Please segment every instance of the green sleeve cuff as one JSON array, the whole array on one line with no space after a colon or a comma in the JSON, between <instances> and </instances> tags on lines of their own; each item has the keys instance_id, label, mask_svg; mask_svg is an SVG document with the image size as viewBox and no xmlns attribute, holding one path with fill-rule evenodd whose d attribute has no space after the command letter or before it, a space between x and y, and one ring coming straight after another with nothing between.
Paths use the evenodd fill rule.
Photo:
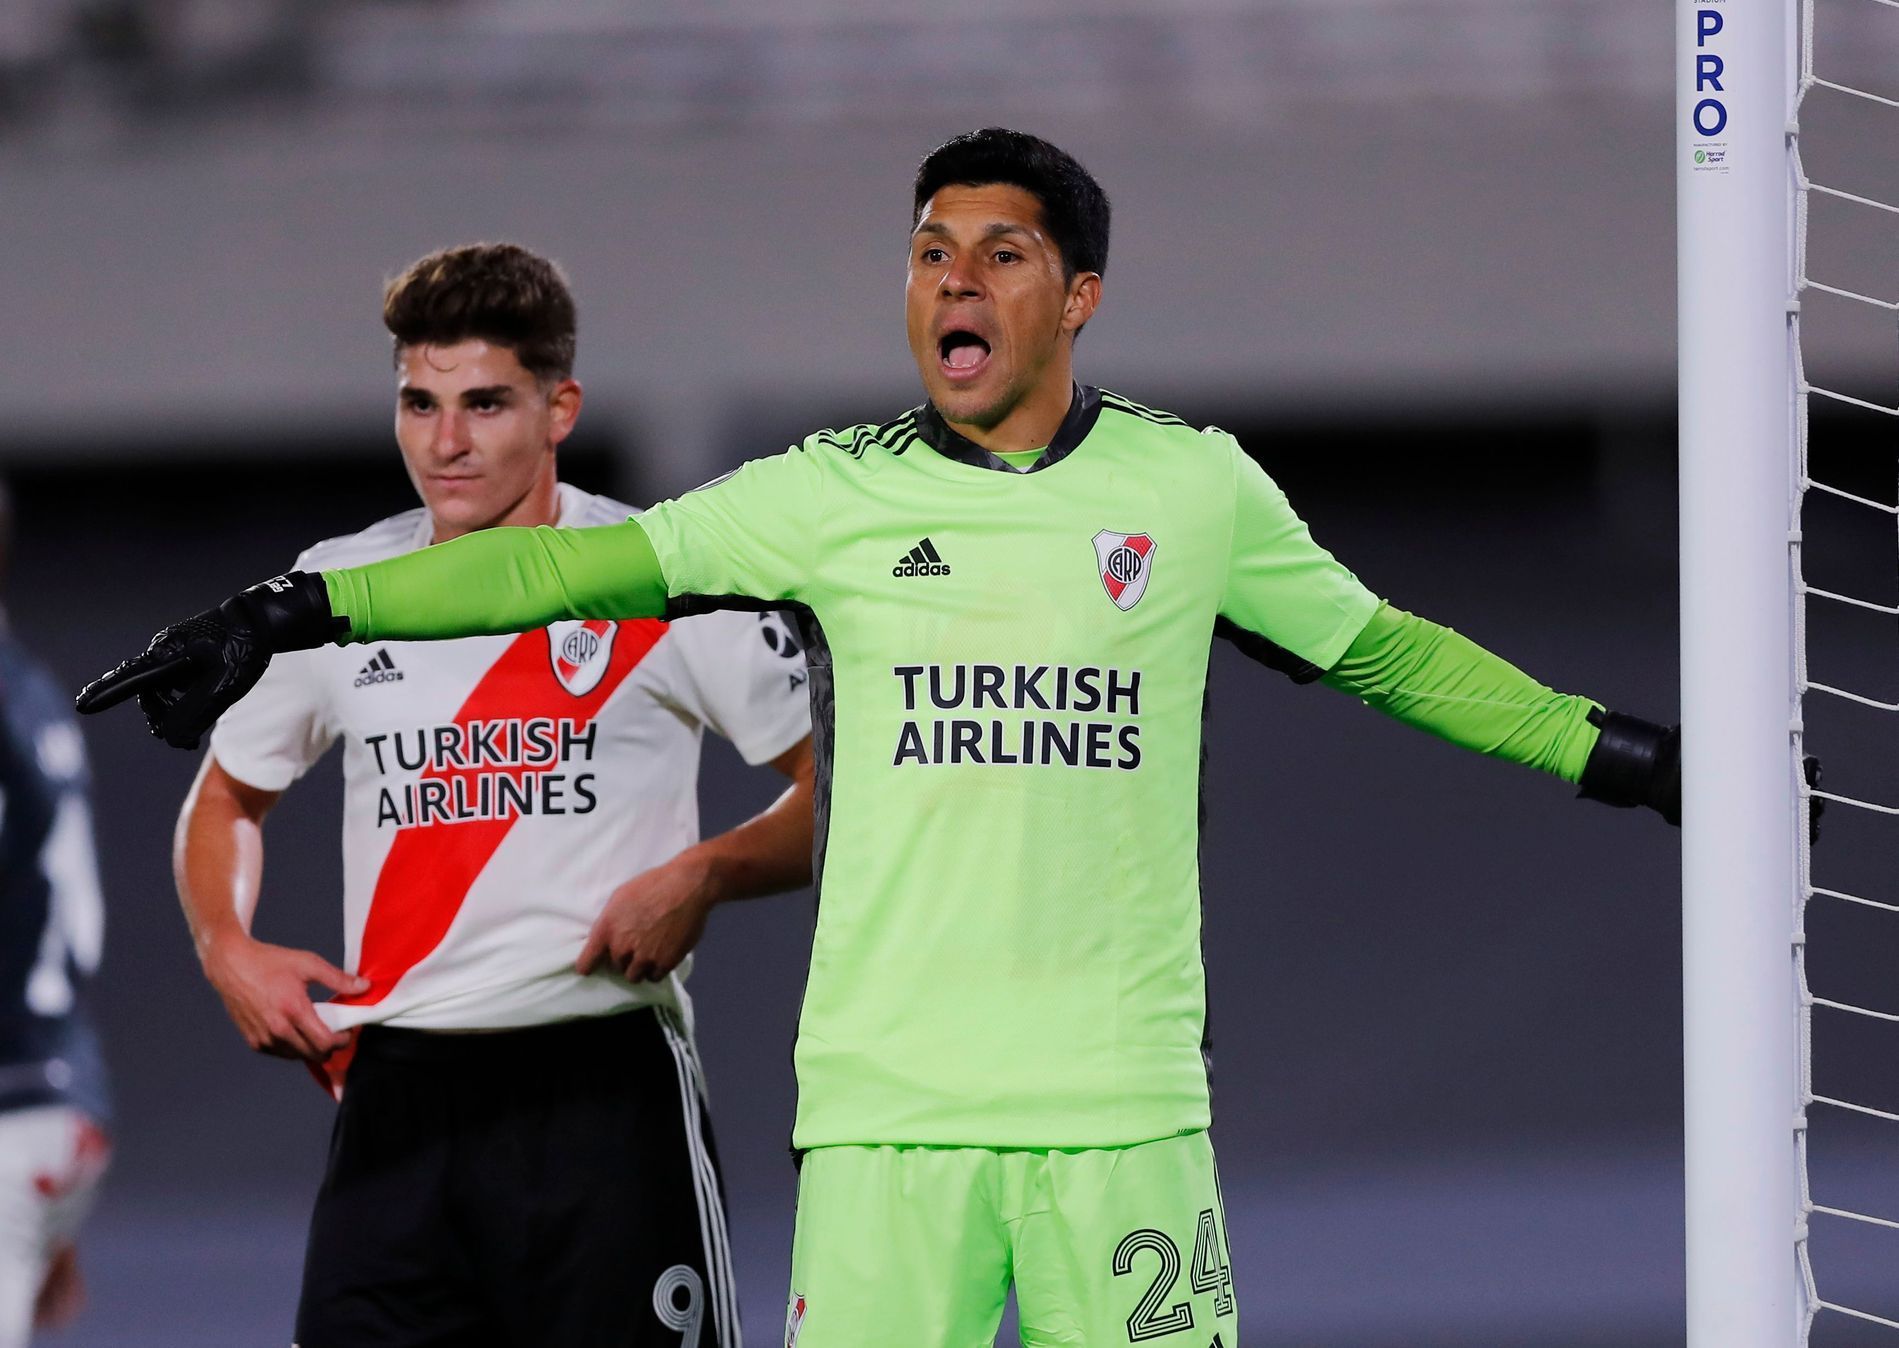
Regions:
<instances>
[{"instance_id":1,"label":"green sleeve cuff","mask_svg":"<svg viewBox=\"0 0 1899 1348\"><path fill-rule=\"evenodd\" d=\"M319 573L327 591L332 615L342 619L348 626L348 632L335 642L339 645L354 644L368 639L362 634L366 625L361 616L352 618L350 614L366 615L368 606L366 586L361 585L356 572L344 570L330 570Z\"/></svg>"},{"instance_id":2,"label":"green sleeve cuff","mask_svg":"<svg viewBox=\"0 0 1899 1348\"><path fill-rule=\"evenodd\" d=\"M1454 631L1383 604L1322 681L1358 697L1377 710L1461 746L1552 774L1570 783L1578 781L1599 732L1586 718L1598 705L1585 698L1555 692Z\"/></svg>"},{"instance_id":3,"label":"green sleeve cuff","mask_svg":"<svg viewBox=\"0 0 1899 1348\"><path fill-rule=\"evenodd\" d=\"M563 619L621 619L663 616L667 600L665 581L654 549L637 522L588 529L495 528L367 566L321 572L334 614L348 619L348 642L447 638L526 631Z\"/></svg>"}]
</instances>

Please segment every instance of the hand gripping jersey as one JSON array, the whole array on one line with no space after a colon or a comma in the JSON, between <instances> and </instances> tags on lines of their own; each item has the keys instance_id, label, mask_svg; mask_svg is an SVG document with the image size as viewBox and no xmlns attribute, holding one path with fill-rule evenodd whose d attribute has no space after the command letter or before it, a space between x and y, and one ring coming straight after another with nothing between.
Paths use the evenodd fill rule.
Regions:
<instances>
[{"instance_id":1,"label":"hand gripping jersey","mask_svg":"<svg viewBox=\"0 0 1899 1348\"><path fill-rule=\"evenodd\" d=\"M1201 724L1210 642L1217 619L1276 644L1291 664L1324 670L1340 657L1379 606L1375 597L1311 538L1279 490L1230 437L1091 389L1082 389L1036 470L1022 474L960 437L927 407L885 425L827 432L640 517L673 596L736 596L806 605L820 775L821 906L795 1059L801 1086L796 1145L902 1143L1047 1148L1113 1147L1203 1129L1209 1124L1197 853Z\"/></svg>"},{"instance_id":2,"label":"hand gripping jersey","mask_svg":"<svg viewBox=\"0 0 1899 1348\"><path fill-rule=\"evenodd\" d=\"M698 840L697 777L702 727L714 728L753 765L777 757L809 732L807 667L790 630L775 613L727 612L678 621L568 622L514 636L324 648L279 655L257 687L219 720L211 749L229 774L262 790L284 790L340 738L344 745L345 966L372 980L369 992L319 1005L325 1021L338 1029L373 1021L424 1029L511 1028L655 1003L688 1011L683 985L690 961L661 983L630 984L607 970L582 978L571 966L611 890ZM296 564L305 569L362 564L424 547L432 536L429 515L419 508L305 552ZM628 506L562 485L560 522L568 527L619 523L635 512Z\"/></svg>"}]
</instances>

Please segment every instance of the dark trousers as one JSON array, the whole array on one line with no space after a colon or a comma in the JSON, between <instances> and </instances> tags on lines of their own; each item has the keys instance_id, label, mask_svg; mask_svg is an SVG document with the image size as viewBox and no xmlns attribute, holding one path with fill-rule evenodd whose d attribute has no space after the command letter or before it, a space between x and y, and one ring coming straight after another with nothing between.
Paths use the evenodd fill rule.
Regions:
<instances>
[{"instance_id":1,"label":"dark trousers","mask_svg":"<svg viewBox=\"0 0 1899 1348\"><path fill-rule=\"evenodd\" d=\"M721 1188L696 1058L672 1012L641 1009L615 1015L491 1033L453 1034L368 1026L362 1032L333 1129L328 1165L312 1217L297 1324L299 1348L737 1348L740 1343Z\"/></svg>"}]
</instances>

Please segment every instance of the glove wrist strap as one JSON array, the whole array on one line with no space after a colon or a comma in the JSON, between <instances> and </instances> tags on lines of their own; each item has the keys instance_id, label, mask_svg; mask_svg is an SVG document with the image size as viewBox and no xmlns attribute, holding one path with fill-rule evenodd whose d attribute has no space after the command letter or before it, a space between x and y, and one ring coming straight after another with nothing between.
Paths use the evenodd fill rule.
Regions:
<instances>
[{"instance_id":1,"label":"glove wrist strap","mask_svg":"<svg viewBox=\"0 0 1899 1348\"><path fill-rule=\"evenodd\" d=\"M238 610L266 649L272 653L313 648L335 642L349 635L348 619L332 614L327 587L318 573L292 571L241 592L226 604Z\"/></svg>"},{"instance_id":2,"label":"glove wrist strap","mask_svg":"<svg viewBox=\"0 0 1899 1348\"><path fill-rule=\"evenodd\" d=\"M1592 711L1588 718L1601 732L1584 766L1579 782L1579 796L1622 807L1649 806L1673 822L1679 822L1680 804L1679 730L1616 712Z\"/></svg>"}]
</instances>

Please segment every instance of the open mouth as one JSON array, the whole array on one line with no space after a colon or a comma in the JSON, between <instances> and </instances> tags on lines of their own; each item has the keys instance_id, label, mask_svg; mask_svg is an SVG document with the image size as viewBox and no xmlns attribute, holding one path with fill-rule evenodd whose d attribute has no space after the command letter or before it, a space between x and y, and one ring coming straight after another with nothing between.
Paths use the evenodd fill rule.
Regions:
<instances>
[{"instance_id":1,"label":"open mouth","mask_svg":"<svg viewBox=\"0 0 1899 1348\"><path fill-rule=\"evenodd\" d=\"M944 334L939 340L939 359L946 374L953 379L973 378L989 360L991 347L985 339L968 330L954 329Z\"/></svg>"}]
</instances>

